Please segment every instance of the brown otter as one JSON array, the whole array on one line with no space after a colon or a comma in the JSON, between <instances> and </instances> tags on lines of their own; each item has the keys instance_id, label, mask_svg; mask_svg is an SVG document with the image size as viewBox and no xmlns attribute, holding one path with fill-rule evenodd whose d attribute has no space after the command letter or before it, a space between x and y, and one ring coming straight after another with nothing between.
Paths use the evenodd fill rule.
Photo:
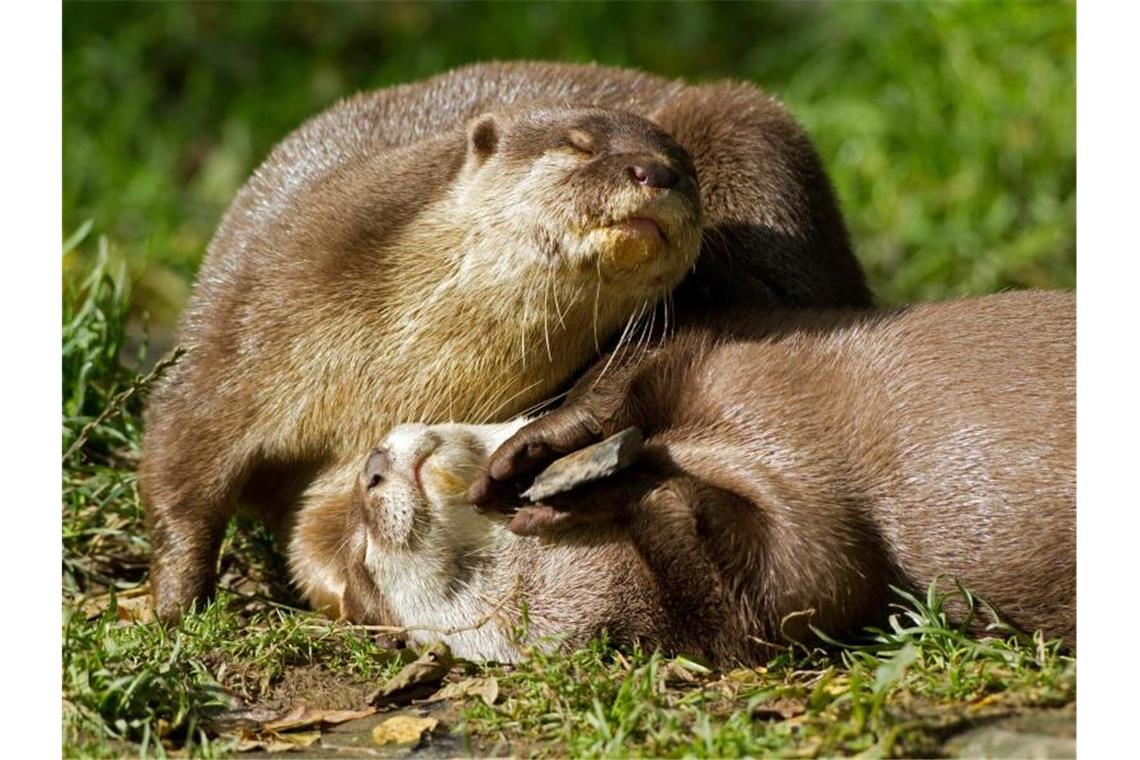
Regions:
<instances>
[{"instance_id":1,"label":"brown otter","mask_svg":"<svg viewBox=\"0 0 1140 760\"><path fill-rule=\"evenodd\" d=\"M402 426L368 459L349 518L351 543L350 561L346 612L368 622L408 626L413 639L447 638L464 656L514 660L519 650L499 625L474 626L499 605L509 621L525 601L533 635L562 635L571 646L606 628L619 640L639 639L723 661L755 659L769 652L766 642L810 639L807 622L836 637L880 621L890 597L888 583L921 592L938 576L957 580L986 599L1012 624L1075 644L1075 304L1072 294L1025 292L879 312L752 313L691 326L641 361L605 378L583 377L572 400L547 416L490 426ZM465 487L474 480L476 498L490 492L480 473L506 478L632 424L648 436L642 459L621 475L505 517L471 511Z\"/></svg>"},{"instance_id":2,"label":"brown otter","mask_svg":"<svg viewBox=\"0 0 1140 760\"><path fill-rule=\"evenodd\" d=\"M750 85L725 83L695 87L625 70L547 64L487 64L349 99L306 123L279 145L238 194L213 241L183 321L180 341L192 351L151 395L140 484L153 542L152 585L159 614L168 619L212 590L221 534L239 503L249 506L292 540L291 561L305 596L316 606L335 606L344 582L305 558L341 543L345 497L357 469L349 463L397 421L504 420L552 395L592 360L623 325L649 313L690 267L693 271L677 294L673 325L721 305L865 305L869 299L826 176L808 139L782 107Z\"/></svg>"}]
</instances>

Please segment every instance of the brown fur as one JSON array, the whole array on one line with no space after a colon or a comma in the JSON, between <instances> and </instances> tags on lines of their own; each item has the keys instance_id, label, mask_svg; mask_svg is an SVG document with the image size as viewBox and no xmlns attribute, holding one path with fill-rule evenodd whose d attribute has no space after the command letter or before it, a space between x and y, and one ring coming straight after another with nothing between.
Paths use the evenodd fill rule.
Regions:
<instances>
[{"instance_id":1,"label":"brown fur","mask_svg":"<svg viewBox=\"0 0 1140 760\"><path fill-rule=\"evenodd\" d=\"M922 593L936 577L945 591L957 580L992 605L1005 620L1027 631L1039 629L1075 648L1075 298L1067 293L1025 292L868 313L738 314L685 330L645 360L599 381L585 376L567 405L519 430L492 455L489 472L503 481L632 424L647 433L646 454L632 469L608 481L520 511L511 522L515 531L558 543L609 531L617 545L627 535L654 578L642 590L665 603L665 626L651 632L657 642L683 641L718 659L755 659L759 641L807 640L809 621L833 636L849 636L868 624L880 622L893 584ZM591 590L566 586L553 590L544 605L581 604ZM471 489L478 499L496 491L485 481Z\"/></svg>"},{"instance_id":2,"label":"brown fur","mask_svg":"<svg viewBox=\"0 0 1140 760\"><path fill-rule=\"evenodd\" d=\"M729 83L694 86L618 69L542 64L486 64L352 98L307 122L278 146L237 196L211 245L181 328L180 341L192 351L151 396L140 484L153 542L152 585L159 614L168 620L212 590L220 537L239 502L251 507L291 541L295 577L315 606L333 606L346 579L325 575L321 558L342 550L345 494L355 476L355 458L394 423L406 420L505 419L548 397L590 361L626 320L674 285L680 274L672 266L640 266L597 273L552 255L547 270L519 264L518 250L552 251L553 238L588 221L605 222L630 156L669 161L680 173L700 177L703 241L694 271L677 293L675 321L724 305L864 305L869 298L826 177L809 140L780 105L749 85ZM502 262L469 272L463 270L464 247L489 248L496 239ZM597 141L588 172L556 174ZM679 217L669 236L679 247L695 225ZM671 137L628 114L652 117L687 149L693 164ZM619 110L569 111L565 103ZM549 160L537 179L526 168Z\"/></svg>"}]
</instances>

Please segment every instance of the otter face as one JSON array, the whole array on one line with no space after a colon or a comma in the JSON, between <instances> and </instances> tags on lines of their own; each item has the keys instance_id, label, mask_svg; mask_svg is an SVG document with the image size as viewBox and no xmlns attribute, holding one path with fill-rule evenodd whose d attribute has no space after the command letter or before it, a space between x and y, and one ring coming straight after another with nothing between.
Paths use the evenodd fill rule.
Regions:
<instances>
[{"instance_id":1,"label":"otter face","mask_svg":"<svg viewBox=\"0 0 1140 760\"><path fill-rule=\"evenodd\" d=\"M467 488L481 474L490 453L525 422L520 419L505 424L478 426L405 424L393 429L378 448L371 452L359 477L358 492L366 526L369 553L435 552L449 555L484 544L493 525L486 516L476 514L466 497Z\"/></svg>"},{"instance_id":2,"label":"otter face","mask_svg":"<svg viewBox=\"0 0 1140 760\"><path fill-rule=\"evenodd\" d=\"M408 636L413 642L426 643L442 636L459 656L514 661L519 655L506 626L490 622L485 618L506 572L512 546L523 540L510 533L503 519L477 513L466 498L466 490L482 469L490 452L526 422L522 418L504 424L476 426L446 424L431 427L415 424L397 426L369 456L358 478L356 502L350 513L350 533L364 544L364 569L393 624L409 626Z\"/></svg>"},{"instance_id":3,"label":"otter face","mask_svg":"<svg viewBox=\"0 0 1140 760\"><path fill-rule=\"evenodd\" d=\"M508 267L517 272L519 265L539 263L587 280L600 278L641 294L663 293L677 284L698 256L701 234L701 215L698 184L693 163L682 146L656 124L627 112L583 108L546 108L511 114L483 114L468 126L468 153L459 190L473 210L472 223L482 240L500 238L505 244L495 250L496 261L479 262L481 267Z\"/></svg>"}]
</instances>

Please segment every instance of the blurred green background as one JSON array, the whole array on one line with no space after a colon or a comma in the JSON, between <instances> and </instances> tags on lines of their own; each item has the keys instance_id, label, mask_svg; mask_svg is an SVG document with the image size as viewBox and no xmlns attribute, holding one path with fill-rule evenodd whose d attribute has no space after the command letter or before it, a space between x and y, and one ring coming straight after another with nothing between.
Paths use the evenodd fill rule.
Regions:
<instances>
[{"instance_id":1,"label":"blurred green background","mask_svg":"<svg viewBox=\"0 0 1140 760\"><path fill-rule=\"evenodd\" d=\"M754 81L789 104L814 138L837 187L858 253L882 302L897 302L1020 287L1075 286L1075 6L1069 2L934 3L556 3L84 3L64 5L64 207L64 237L90 218L131 274L136 316L146 311L159 331L176 319L213 230L235 190L276 141L311 114L358 90L421 78L467 62L496 58L536 58L616 64L694 80L730 77ZM64 279L81 276L96 248L92 238L65 258Z\"/></svg>"}]
</instances>

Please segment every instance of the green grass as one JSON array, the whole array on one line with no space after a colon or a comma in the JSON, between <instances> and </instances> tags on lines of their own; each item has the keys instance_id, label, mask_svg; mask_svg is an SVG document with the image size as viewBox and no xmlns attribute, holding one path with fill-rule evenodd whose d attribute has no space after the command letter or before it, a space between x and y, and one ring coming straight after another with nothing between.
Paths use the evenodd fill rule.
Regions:
<instances>
[{"instance_id":1,"label":"green grass","mask_svg":"<svg viewBox=\"0 0 1140 760\"><path fill-rule=\"evenodd\" d=\"M276 141L305 118L353 91L423 77L472 60L528 57L627 65L696 80L731 77L755 81L787 102L812 134L835 181L858 251L879 298L892 303L1029 286L1075 286L1075 11L1073 3L501 4L144 4L68 3L64 9L64 195L62 443L62 532L64 752L69 756L162 755L178 749L198 757L225 754L234 744L210 723L222 705L271 701L290 674L317 662L344 678L380 682L401 662L367 633L290 609L279 558L261 528L232 529L224 546L219 600L173 629L132 621L130 610L144 587L148 547L134 473L140 450L141 414L152 373L147 329L164 346L213 230L237 187ZM468 703L461 726L485 752L666 755L932 755L955 730L992 715L1074 703L1076 662L1050 644L1002 632L980 642L947 626L938 595L902 600L895 626L863 646L830 653L787 651L761 669L708 673L695 663L598 644L567 657L537 655L519 668L492 668L504 695L493 707Z\"/></svg>"},{"instance_id":2,"label":"green grass","mask_svg":"<svg viewBox=\"0 0 1140 760\"><path fill-rule=\"evenodd\" d=\"M978 719L981 705L991 713L1066 705L1075 699L1075 660L1059 653L1058 644L1020 635L976 640L951 626L941 608L947 595L932 588L926 600L903 594L890 630L875 632L874 643L833 653L788 650L761 668L714 672L683 658L667 659L658 653L613 651L602 642L564 658L535 652L531 661L510 673L491 667L508 697L493 708L477 702L468 710L466 729L542 754L734 757L771 754L927 756L937 753L943 736Z\"/></svg>"}]
</instances>

